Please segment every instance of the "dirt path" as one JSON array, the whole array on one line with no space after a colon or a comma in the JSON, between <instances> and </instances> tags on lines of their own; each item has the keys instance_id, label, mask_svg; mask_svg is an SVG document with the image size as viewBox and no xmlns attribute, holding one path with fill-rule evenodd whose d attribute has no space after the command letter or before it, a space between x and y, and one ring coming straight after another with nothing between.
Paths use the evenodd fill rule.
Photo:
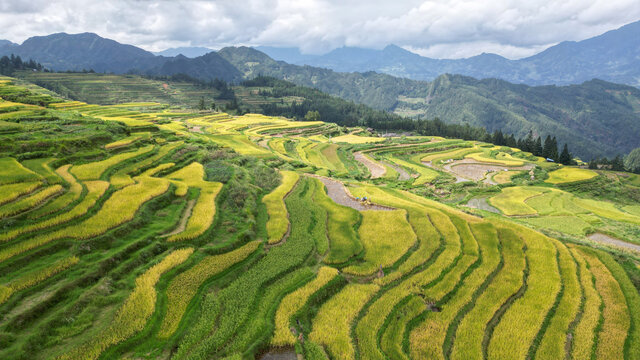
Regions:
<instances>
[{"instance_id":1,"label":"dirt path","mask_svg":"<svg viewBox=\"0 0 640 360\"><path fill-rule=\"evenodd\" d=\"M470 201L464 206L471 208L483 210L495 213L500 213L500 211L494 207L488 204L486 198L475 198L475 199L468 200Z\"/></svg>"},{"instance_id":2,"label":"dirt path","mask_svg":"<svg viewBox=\"0 0 640 360\"><path fill-rule=\"evenodd\" d=\"M373 160L368 158L360 152L354 153L354 158L368 168L371 174L371 179L376 179L381 177L385 175L386 169L380 164Z\"/></svg>"},{"instance_id":3,"label":"dirt path","mask_svg":"<svg viewBox=\"0 0 640 360\"><path fill-rule=\"evenodd\" d=\"M193 208L197 200L193 199L187 202L187 206L183 215L178 225L174 230L169 233L159 236L162 238L171 236L183 232L186 228L187 223L189 218L190 218Z\"/></svg>"},{"instance_id":4,"label":"dirt path","mask_svg":"<svg viewBox=\"0 0 640 360\"><path fill-rule=\"evenodd\" d=\"M259 147L260 146L261 146L266 149L271 150L268 145L268 139L263 139L258 142Z\"/></svg>"},{"instance_id":5,"label":"dirt path","mask_svg":"<svg viewBox=\"0 0 640 360\"><path fill-rule=\"evenodd\" d=\"M328 196L338 204L349 207L359 211L364 210L381 210L386 211L393 210L393 208L374 204L368 205L356 200L348 191L345 187L344 184L336 180L320 176L309 174L305 175L321 180L326 187Z\"/></svg>"},{"instance_id":6,"label":"dirt path","mask_svg":"<svg viewBox=\"0 0 640 360\"><path fill-rule=\"evenodd\" d=\"M410 174L402 168L396 165L386 161L385 161L381 163L383 163L388 166L395 170L399 175L398 180L402 181L407 180L411 178Z\"/></svg>"},{"instance_id":7,"label":"dirt path","mask_svg":"<svg viewBox=\"0 0 640 360\"><path fill-rule=\"evenodd\" d=\"M602 243L607 245L611 245L629 250L634 250L632 251L640 252L640 245L635 244L620 240L601 233L595 233L588 236L589 239L599 243Z\"/></svg>"}]
</instances>

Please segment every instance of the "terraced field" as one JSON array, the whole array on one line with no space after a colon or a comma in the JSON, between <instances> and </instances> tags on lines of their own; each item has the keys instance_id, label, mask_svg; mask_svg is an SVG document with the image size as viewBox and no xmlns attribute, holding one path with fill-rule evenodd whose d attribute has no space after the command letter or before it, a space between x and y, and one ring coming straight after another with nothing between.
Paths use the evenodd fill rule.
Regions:
<instances>
[{"instance_id":1,"label":"terraced field","mask_svg":"<svg viewBox=\"0 0 640 360\"><path fill-rule=\"evenodd\" d=\"M640 254L620 251L586 239L595 230L633 243L640 224L637 204L628 199L612 200L575 190L609 178L596 171L596 176L575 178L580 169L551 167L519 151L459 140L427 137L384 138L319 122L299 122L256 114L241 115L173 108L152 102L114 105L98 105L70 101L33 86L28 90L6 78L0 81L0 97L5 96L7 132L0 130L0 301L0 359L247 359L297 355L313 359L640 359ZM52 74L59 81L80 81L93 91L104 91L111 80L116 88L134 89L135 77ZM460 182L452 164L459 162L484 166L481 180ZM461 206L470 199L484 199L501 214ZM55 133L60 133L64 144L54 153L38 150L39 142L52 146ZM15 132L22 127L37 130L23 134ZM486 173L493 166L507 172Z\"/></svg>"}]
</instances>

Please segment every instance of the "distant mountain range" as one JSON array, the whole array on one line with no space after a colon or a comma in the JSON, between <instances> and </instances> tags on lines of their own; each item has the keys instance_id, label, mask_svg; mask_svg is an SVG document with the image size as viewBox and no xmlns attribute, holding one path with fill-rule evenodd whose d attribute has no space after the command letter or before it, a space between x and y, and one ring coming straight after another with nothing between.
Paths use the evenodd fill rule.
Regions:
<instances>
[{"instance_id":1,"label":"distant mountain range","mask_svg":"<svg viewBox=\"0 0 640 360\"><path fill-rule=\"evenodd\" d=\"M158 56L137 47L123 44L88 33L71 35L62 33L30 38L20 45L7 42L0 44L0 55L16 54L25 59L31 58L54 70L93 70L97 72L134 73L146 75L170 75L183 73L206 81L218 78L233 82L249 79L261 74L293 82L298 85L313 87L335 96L414 118L439 118L448 123L465 123L524 136L530 131L542 136L555 135L560 143L568 142L575 153L586 159L597 156L627 153L640 145L640 89L599 80L590 81L592 77L627 77L640 69L629 65L638 63L640 45L630 46L623 55L622 37L610 32L600 37L576 43L562 43L526 60L545 70L536 70L538 74L559 72L558 83L571 78L589 78L585 83L568 86L539 86L517 85L496 78L503 78L499 65L517 75L514 62L495 55L484 55L462 60L429 60L436 63L449 64L451 72L458 68L458 73L492 71L494 79L477 80L469 76L439 74L436 70L429 70L433 80L425 81L393 76L382 72L341 72L317 66L297 65L275 60L263 52L249 47L230 47L193 58L182 56ZM322 57L326 63L330 58L334 67L344 71L362 64L378 63L380 67L390 68L394 64L407 74L422 71L417 65L407 71L410 58L417 64L425 59L395 46L390 46L381 51L343 48ZM295 60L296 49L262 49ZM604 70L598 74L588 75L596 62L605 64L605 69L619 69L608 73ZM637 29L639 23L633 23L617 31L628 35L629 29ZM585 59L579 68L575 63L581 53ZM638 37L628 40L627 44L638 44ZM605 62L607 54L615 58ZM573 51L563 49L574 47Z\"/></svg>"},{"instance_id":2,"label":"distant mountain range","mask_svg":"<svg viewBox=\"0 0 640 360\"><path fill-rule=\"evenodd\" d=\"M97 72L125 73L129 72L153 75L172 75L178 73L186 73L190 75L209 80L219 78L228 81L236 81L240 79L240 73L236 70L215 52L211 52L196 59L190 59L184 56L167 57L159 56L135 46L123 44L104 38L92 33L71 34L57 33L46 36L38 36L29 38L19 45L12 44L0 45L0 55L16 54L25 59L33 59L50 69L58 71L78 71L91 69Z\"/></svg>"},{"instance_id":3,"label":"distant mountain range","mask_svg":"<svg viewBox=\"0 0 640 360\"><path fill-rule=\"evenodd\" d=\"M189 58L193 58L204 55L208 53L215 51L209 48L203 47L179 47L177 48L171 48L158 52L154 52L153 54L160 56L172 57L182 55Z\"/></svg>"},{"instance_id":4,"label":"distant mountain range","mask_svg":"<svg viewBox=\"0 0 640 360\"><path fill-rule=\"evenodd\" d=\"M569 41L555 45L533 56L517 60L510 60L495 54L485 54L463 59L435 59L421 56L391 44L382 50L377 50L348 47L339 48L323 55L305 55L295 48L256 47L261 51L273 58L293 64L320 67L342 72L359 72L374 71L400 77L405 77L417 80L432 80L443 73L460 74L480 78L498 78L512 82L533 85L545 85L552 84L561 85L581 83L595 78L640 87L640 20L589 39L577 42Z\"/></svg>"}]
</instances>

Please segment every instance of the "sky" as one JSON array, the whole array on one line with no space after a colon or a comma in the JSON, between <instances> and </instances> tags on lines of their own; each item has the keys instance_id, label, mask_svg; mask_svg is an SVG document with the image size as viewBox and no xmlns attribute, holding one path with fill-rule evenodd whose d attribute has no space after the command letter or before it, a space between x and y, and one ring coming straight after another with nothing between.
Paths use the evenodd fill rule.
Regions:
<instances>
[{"instance_id":1,"label":"sky","mask_svg":"<svg viewBox=\"0 0 640 360\"><path fill-rule=\"evenodd\" d=\"M436 58L459 58L477 55L484 52L495 53L513 59L530 56L561 41L586 39L640 19L640 1L636 0L390 0L255 0L190 1L62 0L0 0L0 38L20 43L29 37L60 32L75 33L88 32L153 51L182 46L201 46L218 49L229 45L299 47L303 53L322 54L338 47L348 46L381 49L390 43L425 56Z\"/></svg>"}]
</instances>

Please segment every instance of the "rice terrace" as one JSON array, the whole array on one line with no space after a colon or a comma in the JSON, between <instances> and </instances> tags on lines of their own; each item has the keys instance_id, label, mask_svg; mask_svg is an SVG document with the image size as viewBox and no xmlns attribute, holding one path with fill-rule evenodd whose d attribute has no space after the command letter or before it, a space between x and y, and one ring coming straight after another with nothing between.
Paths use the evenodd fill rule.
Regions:
<instances>
[{"instance_id":1,"label":"rice terrace","mask_svg":"<svg viewBox=\"0 0 640 360\"><path fill-rule=\"evenodd\" d=\"M5 62L14 68L0 77L0 359L298 359L317 360L460 359L640 359L640 169L628 166L636 150L625 158L582 160L550 132L531 130L520 136L498 130L490 132L475 124L450 124L442 120L415 119L343 99L294 82L301 73L282 79L261 67L260 59L248 55L243 65L223 70L244 78L201 80L192 72L159 75L141 71L52 71L35 62L11 56ZM404 95L393 101L412 101L414 113L438 94L432 82L429 94L417 100ZM340 72L303 66L319 83ZM372 81L379 73L352 73ZM198 61L218 65L209 53ZM273 69L293 69L278 61Z\"/></svg>"}]
</instances>

